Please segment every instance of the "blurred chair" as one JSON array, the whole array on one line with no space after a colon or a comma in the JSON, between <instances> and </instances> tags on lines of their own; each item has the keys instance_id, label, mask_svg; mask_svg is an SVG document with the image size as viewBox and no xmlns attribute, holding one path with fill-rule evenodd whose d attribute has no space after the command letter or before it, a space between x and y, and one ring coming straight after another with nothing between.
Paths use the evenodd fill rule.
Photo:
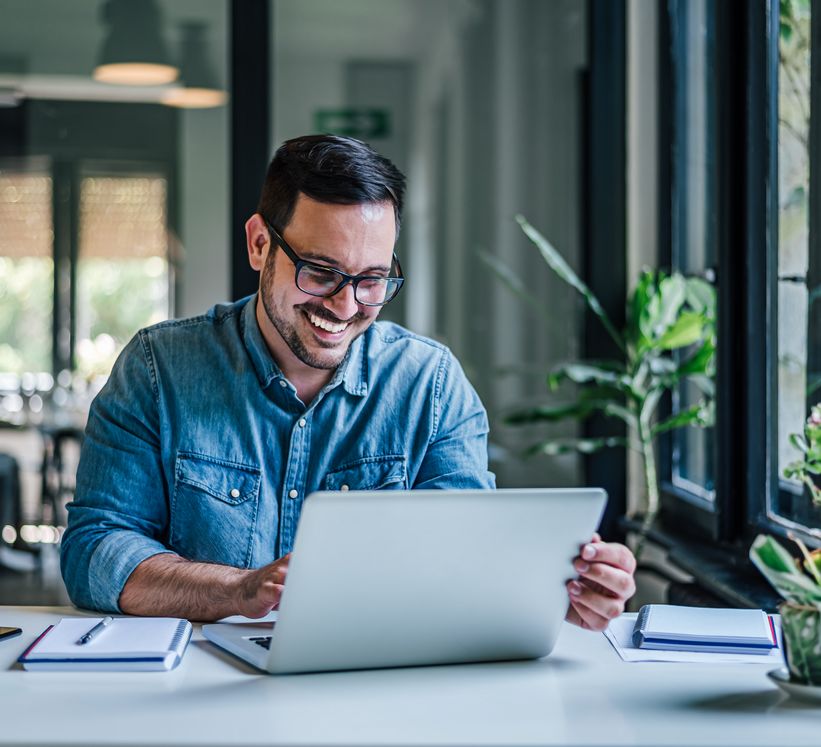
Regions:
<instances>
[{"instance_id":1,"label":"blurred chair","mask_svg":"<svg viewBox=\"0 0 821 747\"><path fill-rule=\"evenodd\" d=\"M8 454L0 453L0 541L8 544L1 534L4 527L11 526L15 531L15 539L19 534L19 530L22 523L22 510L19 465L16 459Z\"/></svg>"},{"instance_id":2,"label":"blurred chair","mask_svg":"<svg viewBox=\"0 0 821 747\"><path fill-rule=\"evenodd\" d=\"M76 485L76 470L84 435L82 428L68 426L51 429L42 429L43 443L43 457L41 469L41 523L56 526L65 526L67 519L66 504L72 500Z\"/></svg>"}]
</instances>

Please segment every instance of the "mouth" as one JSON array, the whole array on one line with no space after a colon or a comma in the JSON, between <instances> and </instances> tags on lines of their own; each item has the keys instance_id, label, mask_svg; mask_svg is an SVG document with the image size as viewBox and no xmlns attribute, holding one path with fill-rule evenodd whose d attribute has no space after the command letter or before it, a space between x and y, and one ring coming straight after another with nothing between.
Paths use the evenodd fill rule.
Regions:
<instances>
[{"instance_id":1,"label":"mouth","mask_svg":"<svg viewBox=\"0 0 821 747\"><path fill-rule=\"evenodd\" d=\"M350 322L334 322L324 319L309 311L304 311L305 315L314 331L321 339L328 339L337 340L342 338L350 325Z\"/></svg>"}]
</instances>

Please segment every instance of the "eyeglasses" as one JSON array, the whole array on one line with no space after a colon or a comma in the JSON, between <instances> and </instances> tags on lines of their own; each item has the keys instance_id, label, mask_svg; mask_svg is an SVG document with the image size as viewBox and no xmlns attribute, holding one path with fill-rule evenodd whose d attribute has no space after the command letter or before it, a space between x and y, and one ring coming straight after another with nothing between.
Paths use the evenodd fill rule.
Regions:
<instances>
[{"instance_id":1,"label":"eyeglasses","mask_svg":"<svg viewBox=\"0 0 821 747\"><path fill-rule=\"evenodd\" d=\"M298 289L310 295L326 298L333 296L349 284L353 284L355 301L363 306L384 306L395 297L404 283L404 279L398 258L394 253L392 262L397 272L396 276L351 275L337 269L317 264L301 259L274 227L266 220L266 224L272 237L295 266L295 282Z\"/></svg>"}]
</instances>

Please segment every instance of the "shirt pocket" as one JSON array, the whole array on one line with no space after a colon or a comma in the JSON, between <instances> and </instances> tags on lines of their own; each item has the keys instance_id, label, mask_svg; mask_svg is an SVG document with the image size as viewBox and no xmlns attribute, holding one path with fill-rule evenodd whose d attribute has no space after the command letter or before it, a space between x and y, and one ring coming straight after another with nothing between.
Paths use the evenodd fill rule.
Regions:
<instances>
[{"instance_id":1,"label":"shirt pocket","mask_svg":"<svg viewBox=\"0 0 821 747\"><path fill-rule=\"evenodd\" d=\"M170 539L171 548L189 560L221 563L237 567L249 567L251 562L258 509L261 471L258 467L224 460L200 454L179 452L176 459L174 491L171 508Z\"/></svg>"},{"instance_id":2,"label":"shirt pocket","mask_svg":"<svg viewBox=\"0 0 821 747\"><path fill-rule=\"evenodd\" d=\"M407 489L407 469L405 457L400 455L386 455L365 457L346 464L328 473L325 479L324 490L362 490Z\"/></svg>"}]
</instances>

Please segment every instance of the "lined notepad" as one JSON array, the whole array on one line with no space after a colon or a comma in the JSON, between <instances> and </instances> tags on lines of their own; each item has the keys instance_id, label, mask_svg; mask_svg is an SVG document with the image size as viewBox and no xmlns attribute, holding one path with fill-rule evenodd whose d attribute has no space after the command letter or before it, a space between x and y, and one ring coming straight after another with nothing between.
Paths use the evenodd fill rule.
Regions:
<instances>
[{"instance_id":1,"label":"lined notepad","mask_svg":"<svg viewBox=\"0 0 821 747\"><path fill-rule=\"evenodd\" d=\"M172 669L180 662L192 634L192 625L186 620L175 618L117 618L87 645L77 643L80 637L103 618L64 618L46 630L22 655L18 660L26 670L137 671L159 671Z\"/></svg>"},{"instance_id":2,"label":"lined notepad","mask_svg":"<svg viewBox=\"0 0 821 747\"><path fill-rule=\"evenodd\" d=\"M762 609L723 609L654 604L643 606L639 612L633 632L633 644L638 648L644 649L726 653L745 653L766 655L777 645L775 631L771 620Z\"/></svg>"}]
</instances>

